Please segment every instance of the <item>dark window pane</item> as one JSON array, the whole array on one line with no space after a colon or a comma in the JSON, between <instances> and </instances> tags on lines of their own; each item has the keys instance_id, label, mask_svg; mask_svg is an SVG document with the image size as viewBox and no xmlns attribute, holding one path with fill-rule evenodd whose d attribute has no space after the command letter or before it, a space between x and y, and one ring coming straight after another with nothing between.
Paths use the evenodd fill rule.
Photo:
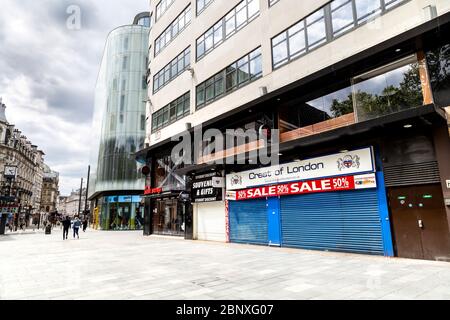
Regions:
<instances>
[{"instance_id":1,"label":"dark window pane","mask_svg":"<svg viewBox=\"0 0 450 320\"><path fill-rule=\"evenodd\" d=\"M423 100L422 89L419 72L419 68L416 57L412 56L385 67L384 69L379 69L354 78L354 92L355 102L357 109L358 121L364 121L423 105Z\"/></svg>"},{"instance_id":2,"label":"dark window pane","mask_svg":"<svg viewBox=\"0 0 450 320\"><path fill-rule=\"evenodd\" d=\"M449 43L432 50L429 50L426 55L428 67L434 98L434 102L438 105L443 107L446 106L450 106L450 43Z\"/></svg>"}]
</instances>

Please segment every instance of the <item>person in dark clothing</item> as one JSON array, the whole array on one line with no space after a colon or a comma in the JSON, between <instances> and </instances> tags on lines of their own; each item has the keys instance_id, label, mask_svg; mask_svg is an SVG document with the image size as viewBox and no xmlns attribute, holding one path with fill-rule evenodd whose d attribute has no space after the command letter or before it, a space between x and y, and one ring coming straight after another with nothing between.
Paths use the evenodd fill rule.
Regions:
<instances>
[{"instance_id":1,"label":"person in dark clothing","mask_svg":"<svg viewBox=\"0 0 450 320\"><path fill-rule=\"evenodd\" d=\"M63 240L64 240L68 239L69 230L71 226L71 221L69 217L65 217L67 218L62 222L63 226Z\"/></svg>"},{"instance_id":2,"label":"person in dark clothing","mask_svg":"<svg viewBox=\"0 0 450 320\"><path fill-rule=\"evenodd\" d=\"M83 232L87 232L86 231L88 224L88 220L86 219L84 219L82 224L83 226Z\"/></svg>"}]
</instances>

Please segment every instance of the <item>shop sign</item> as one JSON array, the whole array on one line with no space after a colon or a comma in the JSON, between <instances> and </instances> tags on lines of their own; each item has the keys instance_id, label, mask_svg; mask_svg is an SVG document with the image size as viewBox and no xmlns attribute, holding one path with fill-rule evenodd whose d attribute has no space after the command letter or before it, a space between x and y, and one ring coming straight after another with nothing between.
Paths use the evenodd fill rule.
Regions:
<instances>
[{"instance_id":1,"label":"shop sign","mask_svg":"<svg viewBox=\"0 0 450 320\"><path fill-rule=\"evenodd\" d=\"M447 189L450 189L450 180L446 180L446 183Z\"/></svg>"},{"instance_id":2,"label":"shop sign","mask_svg":"<svg viewBox=\"0 0 450 320\"><path fill-rule=\"evenodd\" d=\"M1 214L18 213L19 209L19 207L0 207L0 212Z\"/></svg>"},{"instance_id":3,"label":"shop sign","mask_svg":"<svg viewBox=\"0 0 450 320\"><path fill-rule=\"evenodd\" d=\"M162 188L153 188L147 187L145 190L144 194L146 195L161 194L163 192Z\"/></svg>"},{"instance_id":4,"label":"shop sign","mask_svg":"<svg viewBox=\"0 0 450 320\"><path fill-rule=\"evenodd\" d=\"M223 197L223 192L224 178L220 177L220 173L211 173L194 177L192 184L192 196L193 202L200 203L222 201Z\"/></svg>"},{"instance_id":5,"label":"shop sign","mask_svg":"<svg viewBox=\"0 0 450 320\"><path fill-rule=\"evenodd\" d=\"M371 147L363 149L321 157L284 164L276 166L237 173L227 175L226 182L227 190L236 190L248 188L255 186L271 185L294 181L309 180L324 177L331 177L344 176L375 172L373 149Z\"/></svg>"},{"instance_id":6,"label":"shop sign","mask_svg":"<svg viewBox=\"0 0 450 320\"><path fill-rule=\"evenodd\" d=\"M189 202L191 199L190 193L186 192L181 192L179 196L179 199L180 201Z\"/></svg>"},{"instance_id":7,"label":"shop sign","mask_svg":"<svg viewBox=\"0 0 450 320\"><path fill-rule=\"evenodd\" d=\"M237 191L226 191L226 200L235 201L237 200Z\"/></svg>"},{"instance_id":8,"label":"shop sign","mask_svg":"<svg viewBox=\"0 0 450 320\"><path fill-rule=\"evenodd\" d=\"M316 180L312 180L285 184L247 189L234 192L236 201L272 197L318 193L346 191L375 188L377 187L376 178L375 174L367 174L369 175L353 176L349 176ZM230 197L232 196L232 192L229 193Z\"/></svg>"}]
</instances>

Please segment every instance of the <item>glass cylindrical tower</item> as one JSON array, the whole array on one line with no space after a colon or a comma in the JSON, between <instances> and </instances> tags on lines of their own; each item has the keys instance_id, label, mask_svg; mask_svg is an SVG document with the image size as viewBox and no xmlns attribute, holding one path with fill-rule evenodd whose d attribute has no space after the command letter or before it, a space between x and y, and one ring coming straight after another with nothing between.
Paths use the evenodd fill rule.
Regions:
<instances>
[{"instance_id":1,"label":"glass cylindrical tower","mask_svg":"<svg viewBox=\"0 0 450 320\"><path fill-rule=\"evenodd\" d=\"M112 31L108 36L97 82L92 141L94 145L92 149L91 158L92 168L90 180L90 199L94 201L99 212L99 226L103 229L109 230L124 229L136 229L139 222L136 217L140 200L135 198L143 192L142 187L144 183L137 163L134 158L134 153L144 147L146 122L147 77L150 23L150 13L141 13L135 19L133 25L123 26Z\"/></svg>"}]
</instances>

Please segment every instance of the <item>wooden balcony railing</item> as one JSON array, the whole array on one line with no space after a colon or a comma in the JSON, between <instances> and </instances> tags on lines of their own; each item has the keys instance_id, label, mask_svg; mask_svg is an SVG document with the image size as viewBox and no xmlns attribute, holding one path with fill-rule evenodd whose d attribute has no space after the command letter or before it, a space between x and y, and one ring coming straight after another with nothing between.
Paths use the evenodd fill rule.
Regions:
<instances>
[{"instance_id":1,"label":"wooden balcony railing","mask_svg":"<svg viewBox=\"0 0 450 320\"><path fill-rule=\"evenodd\" d=\"M215 152L214 154L203 156L198 158L198 164L203 164L210 163L224 159L242 154L249 152L258 150L265 147L265 142L262 138L261 140L256 141L243 145L221 151Z\"/></svg>"},{"instance_id":2,"label":"wooden balcony railing","mask_svg":"<svg viewBox=\"0 0 450 320\"><path fill-rule=\"evenodd\" d=\"M294 130L283 133L280 136L280 143L282 143L313 135L324 132L343 127L355 124L355 113L351 113L346 115L332 119L321 122L316 124L304 127Z\"/></svg>"}]
</instances>

